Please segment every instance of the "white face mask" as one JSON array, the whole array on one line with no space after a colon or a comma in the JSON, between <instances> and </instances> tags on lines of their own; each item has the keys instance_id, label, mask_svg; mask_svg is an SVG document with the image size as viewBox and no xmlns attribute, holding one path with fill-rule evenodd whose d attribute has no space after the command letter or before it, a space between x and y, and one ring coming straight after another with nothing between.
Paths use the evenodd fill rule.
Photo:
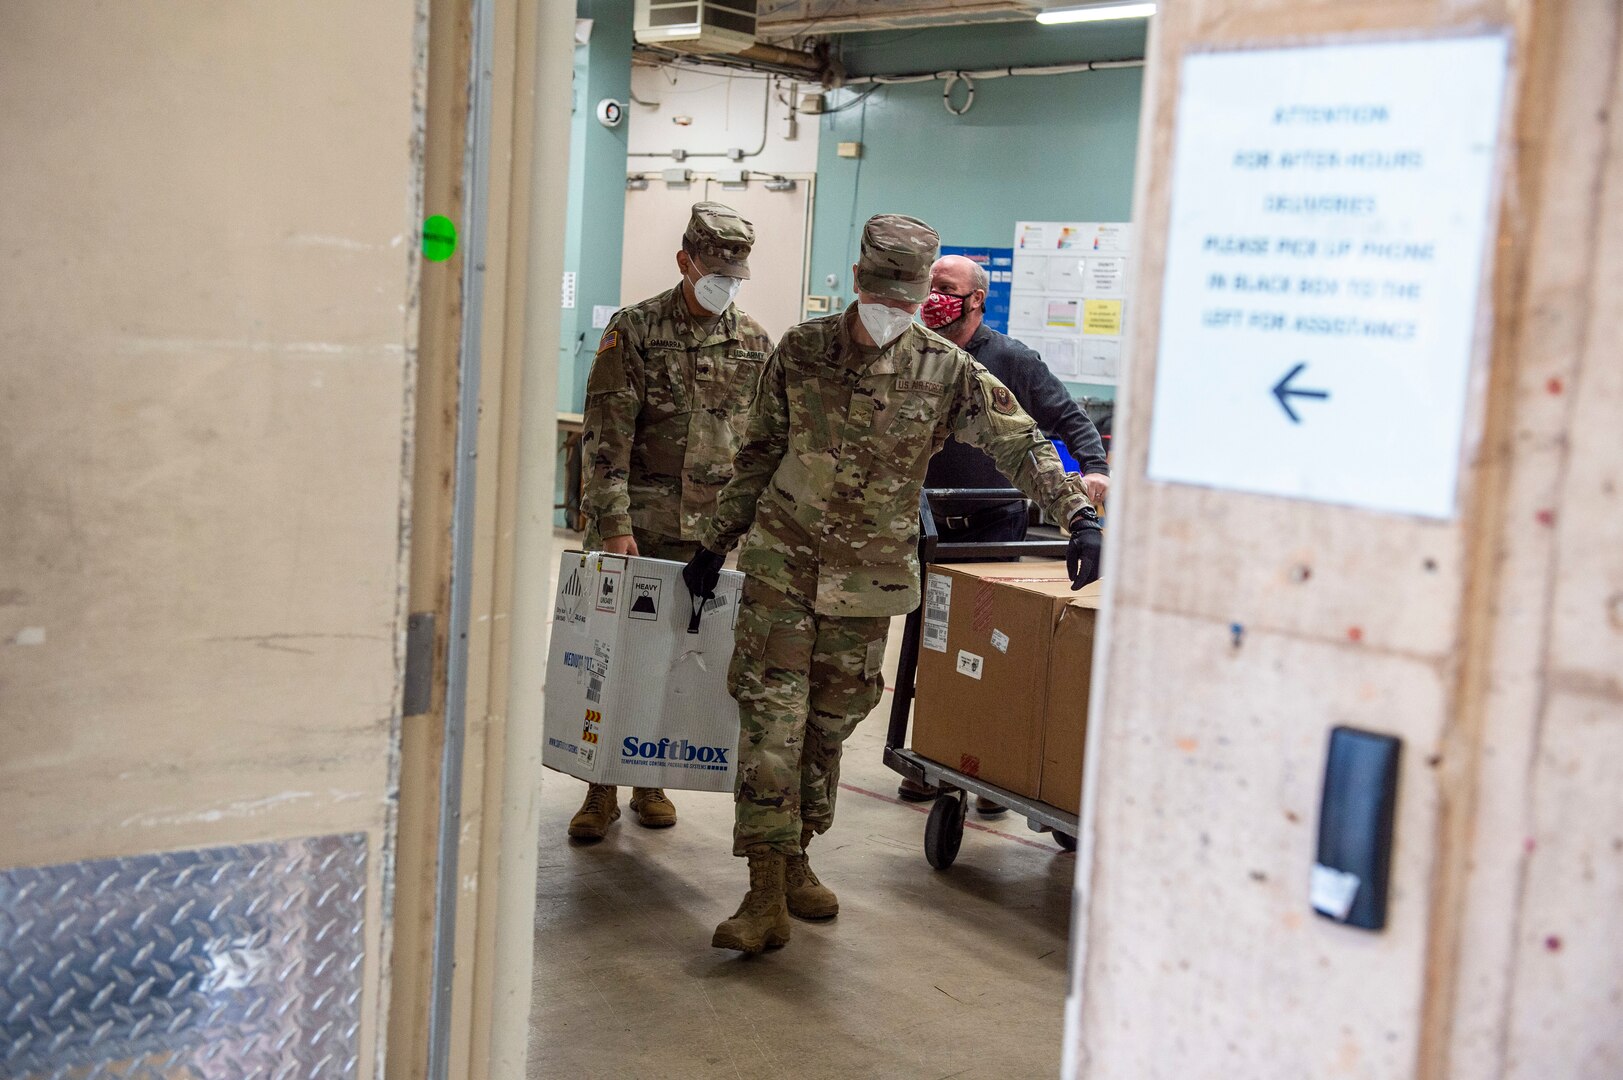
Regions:
<instances>
[{"instance_id":1,"label":"white face mask","mask_svg":"<svg viewBox=\"0 0 1623 1080\"><path fill-rule=\"evenodd\" d=\"M864 327L875 342L881 348L887 345L904 331L913 319L914 312L881 304L869 304L859 302L857 308L858 315Z\"/></svg>"},{"instance_id":2,"label":"white face mask","mask_svg":"<svg viewBox=\"0 0 1623 1080\"><path fill-rule=\"evenodd\" d=\"M692 283L695 298L699 305L713 314L723 314L732 303L742 283L742 279L715 274L707 274Z\"/></svg>"}]
</instances>

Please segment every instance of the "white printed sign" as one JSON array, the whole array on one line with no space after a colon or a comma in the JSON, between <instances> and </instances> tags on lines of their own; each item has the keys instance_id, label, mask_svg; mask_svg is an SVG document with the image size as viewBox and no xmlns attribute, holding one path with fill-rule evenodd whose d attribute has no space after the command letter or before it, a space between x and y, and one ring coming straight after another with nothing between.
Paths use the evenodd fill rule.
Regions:
<instances>
[{"instance_id":1,"label":"white printed sign","mask_svg":"<svg viewBox=\"0 0 1623 1080\"><path fill-rule=\"evenodd\" d=\"M1467 38L1197 54L1184 59L1172 175L1171 211L1148 470L1152 478L1442 518L1453 517L1478 297L1483 284L1507 48L1502 35Z\"/></svg>"}]
</instances>

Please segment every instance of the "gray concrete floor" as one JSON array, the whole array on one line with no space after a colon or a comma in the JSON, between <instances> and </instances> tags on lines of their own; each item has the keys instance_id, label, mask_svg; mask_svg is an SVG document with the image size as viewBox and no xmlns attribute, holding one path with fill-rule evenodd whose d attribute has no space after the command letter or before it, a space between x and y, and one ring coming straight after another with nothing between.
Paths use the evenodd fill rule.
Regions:
<instances>
[{"instance_id":1,"label":"gray concrete floor","mask_svg":"<svg viewBox=\"0 0 1623 1080\"><path fill-rule=\"evenodd\" d=\"M841 914L826 924L795 921L792 942L783 950L748 959L708 946L714 924L732 914L748 885L744 861L731 856L732 803L727 795L672 791L681 819L673 830L639 828L621 791L623 815L600 844L585 846L569 843L564 828L586 791L581 781L548 772L543 788L529 1077L793 1080L1037 1078L1058 1075L1074 858L1019 818L981 819L972 811L958 861L946 872L933 871L923 856L924 810L894 800L897 778L880 761L890 694L847 744L835 826L812 848L814 868L841 899ZM886 674L894 671L901 626L896 620Z\"/></svg>"}]
</instances>

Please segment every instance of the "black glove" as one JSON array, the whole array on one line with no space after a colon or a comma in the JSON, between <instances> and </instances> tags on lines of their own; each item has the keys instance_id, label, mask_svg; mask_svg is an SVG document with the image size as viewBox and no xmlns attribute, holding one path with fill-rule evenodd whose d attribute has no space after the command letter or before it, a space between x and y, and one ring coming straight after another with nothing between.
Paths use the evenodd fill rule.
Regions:
<instances>
[{"instance_id":1,"label":"black glove","mask_svg":"<svg viewBox=\"0 0 1623 1080\"><path fill-rule=\"evenodd\" d=\"M714 597L725 556L701 547L684 568L682 577L691 595L695 598L709 599Z\"/></svg>"},{"instance_id":2,"label":"black glove","mask_svg":"<svg viewBox=\"0 0 1623 1080\"><path fill-rule=\"evenodd\" d=\"M1101 577L1102 529L1093 507L1087 507L1078 513L1071 523L1066 560L1067 570L1072 582L1072 591L1077 590Z\"/></svg>"}]
</instances>

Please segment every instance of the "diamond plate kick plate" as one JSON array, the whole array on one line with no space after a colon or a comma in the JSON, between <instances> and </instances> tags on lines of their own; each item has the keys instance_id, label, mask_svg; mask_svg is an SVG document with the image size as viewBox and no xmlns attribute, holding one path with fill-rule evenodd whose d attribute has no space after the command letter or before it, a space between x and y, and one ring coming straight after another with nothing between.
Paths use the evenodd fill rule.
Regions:
<instances>
[{"instance_id":1,"label":"diamond plate kick plate","mask_svg":"<svg viewBox=\"0 0 1623 1080\"><path fill-rule=\"evenodd\" d=\"M366 882L366 839L362 833L0 871L0 1077L59 1080L114 1078L228 1080L352 1077L356 1075Z\"/></svg>"}]
</instances>

